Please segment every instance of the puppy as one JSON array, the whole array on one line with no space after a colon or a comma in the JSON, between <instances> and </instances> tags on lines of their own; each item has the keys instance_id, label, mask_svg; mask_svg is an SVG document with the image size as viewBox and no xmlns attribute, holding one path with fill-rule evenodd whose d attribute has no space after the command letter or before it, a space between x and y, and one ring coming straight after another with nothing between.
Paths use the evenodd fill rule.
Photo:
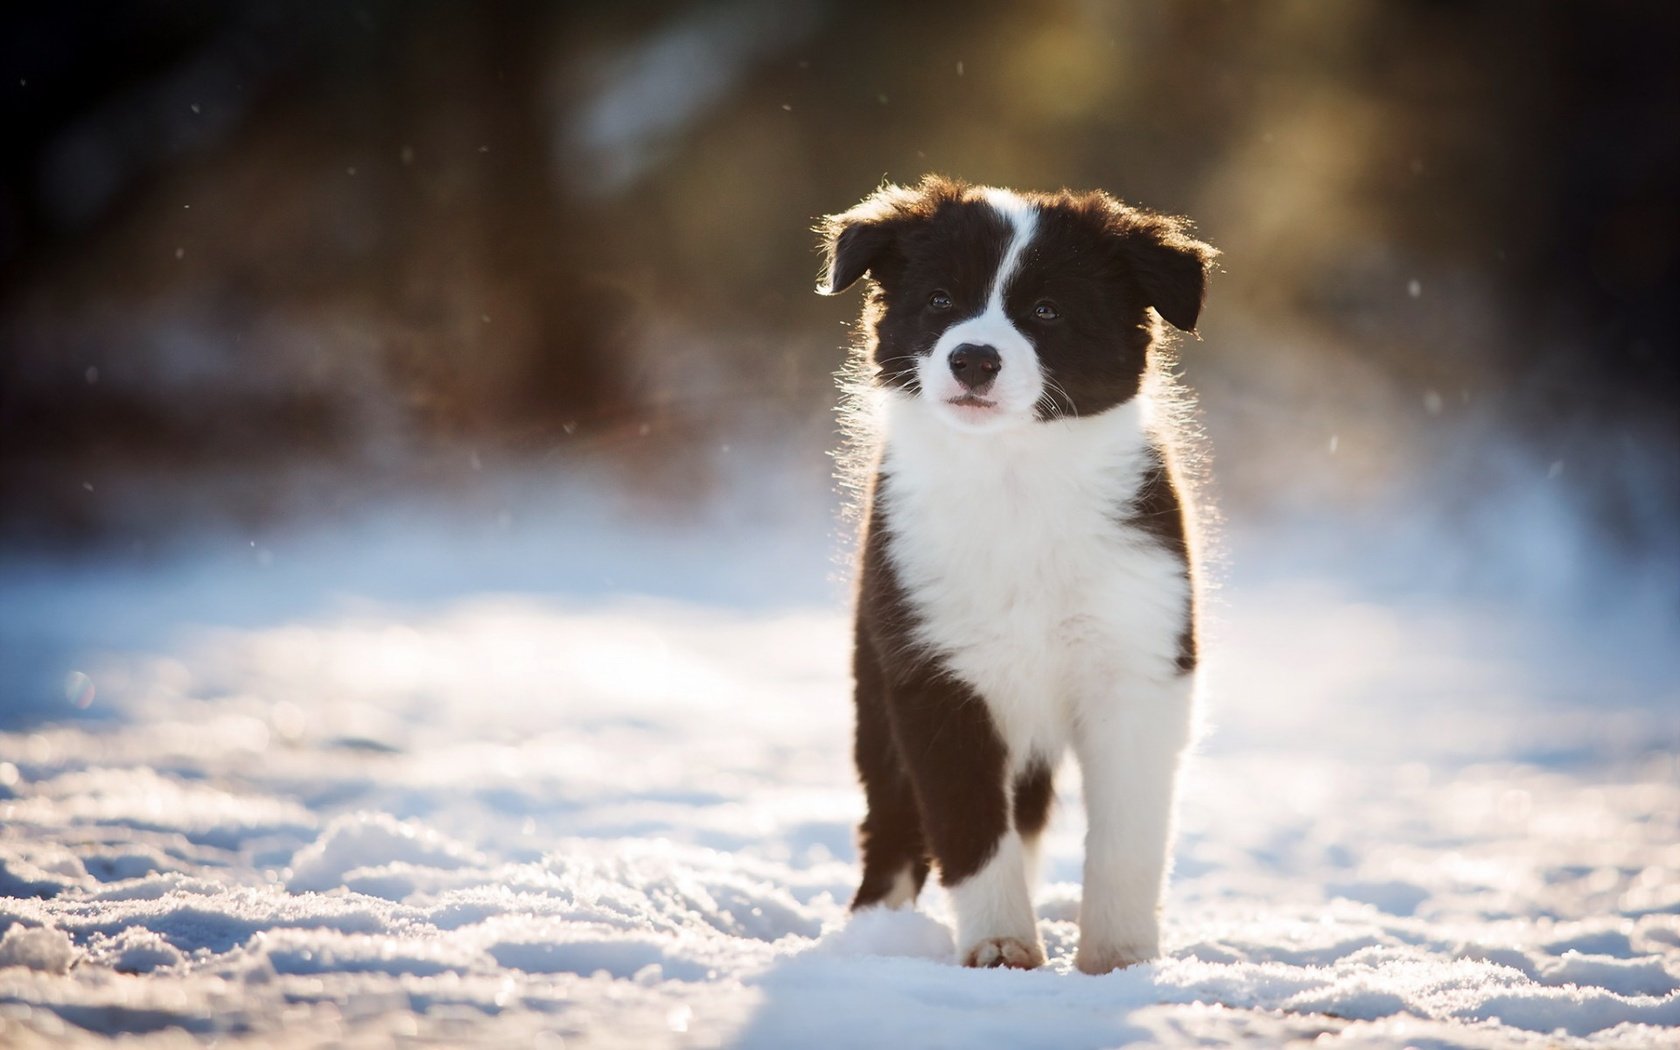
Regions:
<instances>
[{"instance_id":1,"label":"puppy","mask_svg":"<svg viewBox=\"0 0 1680 1050\"><path fill-rule=\"evenodd\" d=\"M912 904L934 865L954 904L960 957L965 966L1033 968L1046 961L1028 885L1060 762L1070 747L1080 765L1088 820L1077 968L1104 973L1156 956L1177 770L1190 737L1198 651L1191 518L1176 473L1152 350L1161 338L1159 321L1194 331L1214 250L1189 236L1187 222L1132 208L1101 192L1019 193L929 176L914 188L889 185L821 224L828 264L818 292L837 295L867 275L861 354L871 404L854 658L857 765L869 809L860 829L863 876L851 908Z\"/></svg>"}]
</instances>

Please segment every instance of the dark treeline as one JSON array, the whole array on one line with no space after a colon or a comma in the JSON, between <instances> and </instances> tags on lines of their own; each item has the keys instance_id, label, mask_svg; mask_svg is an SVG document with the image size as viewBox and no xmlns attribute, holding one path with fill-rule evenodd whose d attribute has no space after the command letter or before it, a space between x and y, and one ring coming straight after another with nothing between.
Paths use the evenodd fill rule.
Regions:
<instances>
[{"instance_id":1,"label":"dark treeline","mask_svg":"<svg viewBox=\"0 0 1680 1050\"><path fill-rule=\"evenodd\" d=\"M60 3L8 10L0 36L0 346L0 536L49 542L123 539L158 483L178 494L157 527L194 515L255 522L329 503L364 477L386 485L433 484L481 450L498 458L604 456L654 488L672 483L671 459L713 428L756 417L822 440L845 311L809 296L817 267L809 225L879 184L933 171L1030 187L1101 186L1155 208L1193 215L1225 255L1193 377L1210 390L1245 388L1257 367L1245 354L1290 354L1292 376L1357 376L1556 461L1617 449L1636 476L1579 478L1605 535L1639 544L1680 512L1676 185L1680 185L1680 7L1665 3L916 3L737 0L725 3L509 4L180 0L122 5ZM1253 394L1331 414L1359 403L1326 378L1326 389Z\"/></svg>"}]
</instances>

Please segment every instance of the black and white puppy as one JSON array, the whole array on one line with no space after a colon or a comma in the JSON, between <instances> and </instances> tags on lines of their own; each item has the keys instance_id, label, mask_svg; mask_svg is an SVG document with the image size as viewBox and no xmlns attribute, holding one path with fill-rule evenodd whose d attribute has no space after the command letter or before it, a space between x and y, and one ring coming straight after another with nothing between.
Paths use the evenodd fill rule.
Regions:
<instances>
[{"instance_id":1,"label":"black and white puppy","mask_svg":"<svg viewBox=\"0 0 1680 1050\"><path fill-rule=\"evenodd\" d=\"M1026 194L929 177L913 188L889 185L822 225L829 262L819 292L836 294L868 275L861 344L873 415L855 638L856 760L869 808L860 830L864 877L851 907L912 903L934 864L955 905L959 953L964 965L1032 968L1045 962L1029 891L1038 840L1048 820L1054 771L1070 746L1081 768L1088 822L1077 968L1103 973L1156 956L1177 770L1191 736L1197 655L1193 533L1151 361L1161 319L1182 330L1195 329L1213 249L1189 237L1186 222L1125 206L1103 193Z\"/></svg>"}]
</instances>

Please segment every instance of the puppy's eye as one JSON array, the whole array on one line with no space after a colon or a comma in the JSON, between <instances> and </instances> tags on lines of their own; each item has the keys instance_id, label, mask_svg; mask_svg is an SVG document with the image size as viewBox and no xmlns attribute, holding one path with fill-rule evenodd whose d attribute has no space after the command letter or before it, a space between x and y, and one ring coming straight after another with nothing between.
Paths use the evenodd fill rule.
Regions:
<instances>
[{"instance_id":1,"label":"puppy's eye","mask_svg":"<svg viewBox=\"0 0 1680 1050\"><path fill-rule=\"evenodd\" d=\"M1057 320L1060 315L1055 305L1048 301L1041 301L1034 306L1033 315L1037 320L1047 322Z\"/></svg>"},{"instance_id":2,"label":"puppy's eye","mask_svg":"<svg viewBox=\"0 0 1680 1050\"><path fill-rule=\"evenodd\" d=\"M952 308L953 302L949 294L942 290L934 292L930 297L928 303L929 307L936 311L945 311Z\"/></svg>"}]
</instances>

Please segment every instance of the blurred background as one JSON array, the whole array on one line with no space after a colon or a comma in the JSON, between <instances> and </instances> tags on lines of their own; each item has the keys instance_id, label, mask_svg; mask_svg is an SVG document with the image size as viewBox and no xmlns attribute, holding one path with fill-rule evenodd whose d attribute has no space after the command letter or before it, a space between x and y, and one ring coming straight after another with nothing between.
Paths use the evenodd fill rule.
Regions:
<instances>
[{"instance_id":1,"label":"blurred background","mask_svg":"<svg viewBox=\"0 0 1680 1050\"><path fill-rule=\"evenodd\" d=\"M812 0L518 4L177 0L9 8L0 47L0 564L5 704L25 712L81 644L132 644L163 622L229 622L347 595L414 598L478 589L657 594L741 603L842 603L832 405L857 303L816 298L813 223L877 187L932 171L1025 188L1102 187L1133 203L1189 216L1223 253L1200 331L1179 353L1211 441L1208 494L1220 511L1224 576L1352 580L1387 601L1446 601L1525 611L1594 647L1606 666L1672 659L1680 618L1680 212L1680 7L1667 3L900 3Z\"/></svg>"}]
</instances>

